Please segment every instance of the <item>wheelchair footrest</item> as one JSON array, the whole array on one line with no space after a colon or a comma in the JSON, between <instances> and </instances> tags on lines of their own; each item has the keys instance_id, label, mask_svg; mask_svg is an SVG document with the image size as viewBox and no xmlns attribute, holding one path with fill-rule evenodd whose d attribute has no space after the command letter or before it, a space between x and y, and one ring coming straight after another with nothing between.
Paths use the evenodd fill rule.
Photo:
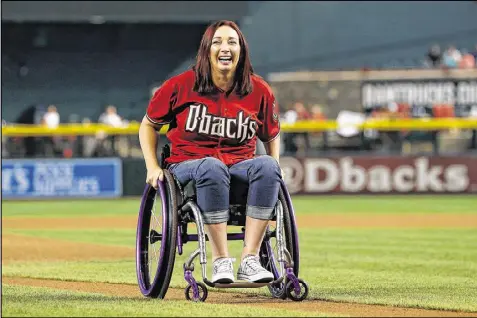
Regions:
<instances>
[{"instance_id":1,"label":"wheelchair footrest","mask_svg":"<svg viewBox=\"0 0 477 318\"><path fill-rule=\"evenodd\" d=\"M204 281L208 286L218 288L258 288L266 286L270 284L271 284L271 282L265 283L257 283L242 281L244 282L237 282L225 284L217 283L213 283L205 279Z\"/></svg>"}]
</instances>

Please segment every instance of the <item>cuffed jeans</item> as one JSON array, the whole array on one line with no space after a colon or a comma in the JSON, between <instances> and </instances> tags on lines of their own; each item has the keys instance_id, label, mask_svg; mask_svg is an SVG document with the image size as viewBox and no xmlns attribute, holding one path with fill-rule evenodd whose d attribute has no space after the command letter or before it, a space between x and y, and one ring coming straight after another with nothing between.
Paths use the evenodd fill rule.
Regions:
<instances>
[{"instance_id":1,"label":"cuffed jeans","mask_svg":"<svg viewBox=\"0 0 477 318\"><path fill-rule=\"evenodd\" d=\"M216 158L210 157L194 160L190 160L171 165L169 169L183 186L191 180L195 180L196 186L197 204L202 212L204 224L213 224L227 222L229 218L229 204L246 204L246 215L255 219L270 220L273 216L273 211L278 198L281 174L280 168L277 161L270 156L265 155L237 163L229 167ZM245 196L247 202L240 202ZM243 192L248 190L248 194Z\"/></svg>"}]
</instances>

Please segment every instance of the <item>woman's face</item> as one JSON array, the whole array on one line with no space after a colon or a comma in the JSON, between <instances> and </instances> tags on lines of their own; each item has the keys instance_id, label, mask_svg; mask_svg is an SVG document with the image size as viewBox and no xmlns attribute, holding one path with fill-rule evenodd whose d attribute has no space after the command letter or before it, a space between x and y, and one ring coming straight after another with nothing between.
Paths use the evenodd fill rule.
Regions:
<instances>
[{"instance_id":1,"label":"woman's face","mask_svg":"<svg viewBox=\"0 0 477 318\"><path fill-rule=\"evenodd\" d=\"M213 71L228 72L235 71L240 57L240 50L239 37L236 31L232 28L228 26L220 26L216 31L214 35L212 40L212 44L210 50L210 61Z\"/></svg>"}]
</instances>

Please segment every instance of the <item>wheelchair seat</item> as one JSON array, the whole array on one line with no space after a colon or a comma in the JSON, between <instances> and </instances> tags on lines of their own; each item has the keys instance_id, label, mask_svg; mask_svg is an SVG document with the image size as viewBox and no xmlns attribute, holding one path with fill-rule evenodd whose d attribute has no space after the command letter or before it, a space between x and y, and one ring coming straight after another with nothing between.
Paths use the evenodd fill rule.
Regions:
<instances>
[{"instance_id":1,"label":"wheelchair seat","mask_svg":"<svg viewBox=\"0 0 477 318\"><path fill-rule=\"evenodd\" d=\"M196 184L195 180L190 180L186 185L182 187L179 185L177 185L181 188L183 200L184 202L188 200L188 199L192 199L195 200L196 198Z\"/></svg>"},{"instance_id":2,"label":"wheelchair seat","mask_svg":"<svg viewBox=\"0 0 477 318\"><path fill-rule=\"evenodd\" d=\"M192 200L196 203L196 184L195 180L191 180L183 186L178 181L172 173L172 175L176 183L177 192L179 197L177 199L179 210L187 201ZM246 204L231 203L229 206L230 216L227 225L240 226L245 226L246 214ZM194 222L194 220L191 213L189 215L190 219L189 222ZM241 200L246 199L245 197Z\"/></svg>"}]
</instances>

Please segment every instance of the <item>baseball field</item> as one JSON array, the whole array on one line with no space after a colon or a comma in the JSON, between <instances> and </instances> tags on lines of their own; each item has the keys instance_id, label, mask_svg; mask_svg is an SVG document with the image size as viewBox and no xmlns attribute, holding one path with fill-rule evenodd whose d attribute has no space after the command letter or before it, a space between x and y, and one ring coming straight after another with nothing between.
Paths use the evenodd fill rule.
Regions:
<instances>
[{"instance_id":1,"label":"baseball field","mask_svg":"<svg viewBox=\"0 0 477 318\"><path fill-rule=\"evenodd\" d=\"M137 214L141 198L106 200L48 201L2 201L2 316L218 316L384 316L477 317L477 196L347 196L293 197L298 223L301 256L300 276L310 284L309 298L302 302L272 299L267 288L231 290L209 289L209 296L205 304L185 301L182 265L187 257L197 246L196 242L186 243L184 255L177 256L171 285L165 300L147 299L140 294L135 273L135 245ZM238 258L241 246L240 242L230 242L231 255ZM200 270L195 270L195 278L200 280Z\"/></svg>"}]
</instances>

